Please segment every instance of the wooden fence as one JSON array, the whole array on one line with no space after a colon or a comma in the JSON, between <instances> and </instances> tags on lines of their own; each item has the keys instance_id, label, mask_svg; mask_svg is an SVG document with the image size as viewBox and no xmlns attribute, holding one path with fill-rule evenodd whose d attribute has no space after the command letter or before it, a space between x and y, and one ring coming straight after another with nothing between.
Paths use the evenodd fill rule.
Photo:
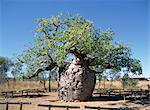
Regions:
<instances>
[{"instance_id":1,"label":"wooden fence","mask_svg":"<svg viewBox=\"0 0 150 110\"><path fill-rule=\"evenodd\" d=\"M150 90L138 89L131 89L127 90L119 89L99 89L94 91L97 91L93 94L96 95L100 95L98 96L107 95L110 100L111 95L112 96L120 96L125 98L129 96L131 97L131 96L136 99L136 96L139 96L141 99L143 96L148 97L150 96ZM5 91L0 93L0 95L5 97L6 98L10 97L12 98L16 96L29 96L30 94L34 95L32 94L37 95L43 95L41 94L47 91L36 89L23 89L25 90L15 91Z\"/></svg>"},{"instance_id":2,"label":"wooden fence","mask_svg":"<svg viewBox=\"0 0 150 110\"><path fill-rule=\"evenodd\" d=\"M0 104L5 104L6 106L6 110L9 110L9 105L13 105L12 104L16 105L20 105L20 110L22 110L24 104L31 104L31 102L0 102Z\"/></svg>"},{"instance_id":3,"label":"wooden fence","mask_svg":"<svg viewBox=\"0 0 150 110\"><path fill-rule=\"evenodd\" d=\"M139 98L142 98L143 96L147 98L150 98L150 90L136 89L125 90L117 89L108 90L104 89L106 90L97 90L96 93L93 94L97 95L102 96L104 95L109 97L110 100L111 96L114 96L112 95L117 96L118 94L119 98L121 95L124 99L124 101L126 97L133 96L135 99L138 95ZM90 109L94 109L99 110L103 109L112 110L116 109L114 110L120 110L117 108L109 108L95 107L83 106L85 107L79 106L73 106L57 105L48 105L38 104L39 107L46 107L50 110L52 109L50 108L63 108L67 110L72 109L70 108L83 110L88 109L86 110ZM0 102L0 104L6 104L6 110L10 110L8 108L10 103L11 104L19 104L20 106L20 110L22 110L22 106L25 104L31 104L31 102ZM29 93L37 93L39 92L36 90L23 90L18 92L21 92L22 96L25 92L26 95L29 95ZM12 96L13 97L16 91L8 91L5 93L4 91L5 96L7 97L8 94L11 94ZM43 91L38 91L40 92L41 92Z\"/></svg>"},{"instance_id":4,"label":"wooden fence","mask_svg":"<svg viewBox=\"0 0 150 110\"><path fill-rule=\"evenodd\" d=\"M64 109L69 110L69 108L80 109L80 106L70 106L58 105L50 105L38 104L38 106L45 107L46 107L50 110L52 109L50 108L66 108Z\"/></svg>"},{"instance_id":5,"label":"wooden fence","mask_svg":"<svg viewBox=\"0 0 150 110\"><path fill-rule=\"evenodd\" d=\"M109 98L110 100L111 96L116 96L123 97L125 101L126 97L130 97L131 99L131 96L134 100L135 99L138 97L141 99L144 97L148 97L146 98L150 97L150 90L148 89L149 90L139 89L130 89L126 90L120 89L109 89L111 90L107 89L109 90L105 89L98 89L100 90L95 90L97 91L93 94L95 95L99 95L99 97L104 96L108 96L108 100Z\"/></svg>"},{"instance_id":6,"label":"wooden fence","mask_svg":"<svg viewBox=\"0 0 150 110\"><path fill-rule=\"evenodd\" d=\"M34 89L23 89L25 90L15 91L4 91L0 93L0 95L5 97L6 98L12 97L10 98L12 98L19 95L21 96L25 95L26 96L30 95L31 93L34 94L38 95L42 95L42 93L46 92L44 90Z\"/></svg>"},{"instance_id":7,"label":"wooden fence","mask_svg":"<svg viewBox=\"0 0 150 110\"><path fill-rule=\"evenodd\" d=\"M99 110L100 110L100 107L95 107L81 106L72 106L58 105L50 105L38 104L38 106L45 107L46 107L50 110L53 108L64 108L66 110L73 109L84 110L86 108L84 107L89 108L93 108Z\"/></svg>"},{"instance_id":8,"label":"wooden fence","mask_svg":"<svg viewBox=\"0 0 150 110\"><path fill-rule=\"evenodd\" d=\"M47 110L51 110L53 108L63 108L65 110L73 109L84 110L92 110L90 109L95 110L121 110L119 109L123 110L125 108L108 108L104 107L106 108L102 107L98 107L84 106L73 106L59 105L48 105L42 104L38 104L39 107L46 107L49 109Z\"/></svg>"}]
</instances>

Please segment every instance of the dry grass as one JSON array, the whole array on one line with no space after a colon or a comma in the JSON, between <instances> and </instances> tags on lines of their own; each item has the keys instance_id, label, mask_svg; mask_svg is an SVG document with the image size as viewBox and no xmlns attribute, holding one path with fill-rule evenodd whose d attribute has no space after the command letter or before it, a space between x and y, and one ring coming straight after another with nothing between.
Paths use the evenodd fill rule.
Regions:
<instances>
[{"instance_id":1,"label":"dry grass","mask_svg":"<svg viewBox=\"0 0 150 110\"><path fill-rule=\"evenodd\" d=\"M11 81L7 82L3 84L0 85L0 91L7 91L16 90L31 89L40 89L44 88L43 83L41 83L38 81L16 81L16 84L14 81ZM117 81L113 81L111 85L111 82L109 81L105 81L107 82L102 81L101 82L96 84L95 89L102 88L111 89L109 88L114 89L122 89L122 85L121 82ZM148 89L147 88L148 83L150 86L150 81L139 81L138 86L137 84L136 88ZM51 81L51 89L53 90L57 90L57 82L55 81ZM48 88L48 81L46 81L46 88Z\"/></svg>"},{"instance_id":2,"label":"dry grass","mask_svg":"<svg viewBox=\"0 0 150 110\"><path fill-rule=\"evenodd\" d=\"M0 91L11 91L16 90L31 89L40 89L44 88L44 84L39 81L15 81L17 82L11 81L7 81L9 82L5 82L5 83L0 85ZM57 88L57 82L55 81L51 81L51 88L52 90L56 90ZM46 81L46 88L48 88L48 81Z\"/></svg>"},{"instance_id":3,"label":"dry grass","mask_svg":"<svg viewBox=\"0 0 150 110\"><path fill-rule=\"evenodd\" d=\"M122 85L120 81L113 81L111 84L111 81L105 81L107 82L102 81L101 82L96 84L95 89L101 88L110 89L123 89ZM147 89L148 87L149 84L150 86L150 81L139 81L136 87L129 87L127 88L134 89L138 88L141 89Z\"/></svg>"}]
</instances>

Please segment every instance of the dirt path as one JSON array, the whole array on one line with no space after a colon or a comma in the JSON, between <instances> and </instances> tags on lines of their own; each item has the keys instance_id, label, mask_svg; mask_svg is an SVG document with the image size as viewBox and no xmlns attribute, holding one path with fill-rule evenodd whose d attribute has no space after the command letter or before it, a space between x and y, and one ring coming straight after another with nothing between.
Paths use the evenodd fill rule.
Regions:
<instances>
[{"instance_id":1,"label":"dirt path","mask_svg":"<svg viewBox=\"0 0 150 110\"><path fill-rule=\"evenodd\" d=\"M23 105L23 110L48 110L48 108L43 107L39 107L36 105L41 104L50 104L61 105L84 106L93 106L98 107L98 106L102 107L113 108L126 108L124 107L134 108L136 110L150 110L150 105L146 104L145 105L133 103L134 102L129 102L128 100L124 101L125 100L108 101L103 101L97 100L97 101L95 100L83 102L63 102L59 101L57 97L57 93L56 92L52 92L50 93L46 93L42 94L45 96L37 97L23 97L9 98L3 99L5 98L0 98L0 102L6 102L4 101L15 102L30 102L33 104L31 105ZM9 110L19 110L19 106L14 105L10 105L9 108ZM4 105L0 105L0 110L5 110L5 106ZM53 108L52 110L65 110L63 109L57 109ZM74 109L70 109L68 110L72 110Z\"/></svg>"}]
</instances>

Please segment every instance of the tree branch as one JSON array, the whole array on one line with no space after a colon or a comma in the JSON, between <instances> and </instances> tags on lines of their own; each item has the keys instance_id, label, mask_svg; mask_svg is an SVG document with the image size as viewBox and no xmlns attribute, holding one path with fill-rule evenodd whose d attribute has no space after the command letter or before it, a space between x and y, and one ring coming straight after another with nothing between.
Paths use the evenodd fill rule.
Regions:
<instances>
[{"instance_id":1,"label":"tree branch","mask_svg":"<svg viewBox=\"0 0 150 110\"><path fill-rule=\"evenodd\" d=\"M38 76L38 74L44 71L50 71L51 70L56 66L58 65L54 62L45 67L41 67L35 70L35 72L30 76L27 77L30 79L33 77L34 77Z\"/></svg>"},{"instance_id":2,"label":"tree branch","mask_svg":"<svg viewBox=\"0 0 150 110\"><path fill-rule=\"evenodd\" d=\"M86 54L84 54L84 53L79 51L79 53L76 47L71 47L69 50L69 52L75 55L77 59L78 57L80 60L84 60L85 56L86 58Z\"/></svg>"}]
</instances>

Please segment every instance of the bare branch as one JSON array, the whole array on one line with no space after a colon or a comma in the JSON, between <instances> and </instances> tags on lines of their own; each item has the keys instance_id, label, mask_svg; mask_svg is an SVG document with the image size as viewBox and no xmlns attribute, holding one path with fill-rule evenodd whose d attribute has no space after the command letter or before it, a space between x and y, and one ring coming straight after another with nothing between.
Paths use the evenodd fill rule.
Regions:
<instances>
[{"instance_id":1,"label":"bare branch","mask_svg":"<svg viewBox=\"0 0 150 110\"><path fill-rule=\"evenodd\" d=\"M45 67L40 67L37 69L35 71L31 76L28 76L29 80L30 79L33 77L39 76L38 75L38 74L44 71L50 71L51 70L56 66L58 65L54 62Z\"/></svg>"}]
</instances>

